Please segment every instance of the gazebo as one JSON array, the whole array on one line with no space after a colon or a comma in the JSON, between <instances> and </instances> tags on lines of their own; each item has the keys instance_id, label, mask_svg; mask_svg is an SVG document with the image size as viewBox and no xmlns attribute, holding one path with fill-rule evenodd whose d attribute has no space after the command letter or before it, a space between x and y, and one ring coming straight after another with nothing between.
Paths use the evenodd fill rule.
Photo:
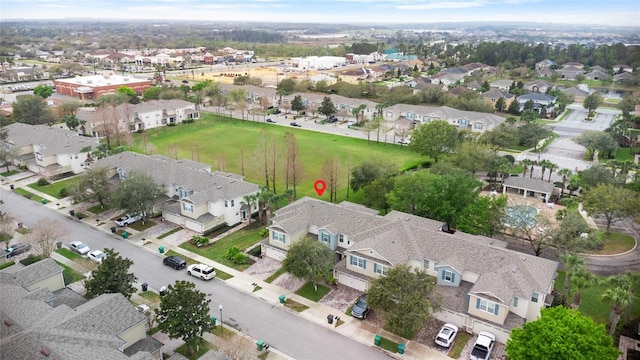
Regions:
<instances>
[{"instance_id":1,"label":"gazebo","mask_svg":"<svg viewBox=\"0 0 640 360\"><path fill-rule=\"evenodd\" d=\"M503 194L505 194L512 189L516 191L524 197L530 196L534 197L539 196L545 200L545 202L549 201L555 187L553 183L544 182L543 180L524 177L508 177L503 184Z\"/></svg>"}]
</instances>

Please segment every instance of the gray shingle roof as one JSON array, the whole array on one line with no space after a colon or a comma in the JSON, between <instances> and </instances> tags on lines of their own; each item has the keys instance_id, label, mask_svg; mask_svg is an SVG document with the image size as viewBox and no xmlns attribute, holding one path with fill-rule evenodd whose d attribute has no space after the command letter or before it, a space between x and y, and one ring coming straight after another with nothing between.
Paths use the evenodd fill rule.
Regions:
<instances>
[{"instance_id":1,"label":"gray shingle roof","mask_svg":"<svg viewBox=\"0 0 640 360\"><path fill-rule=\"evenodd\" d=\"M553 183L546 182L542 180L534 178L526 177L510 177L505 179L504 185L515 188L520 189L524 189L539 192L546 193L550 193L553 191L554 185Z\"/></svg>"},{"instance_id":2,"label":"gray shingle roof","mask_svg":"<svg viewBox=\"0 0 640 360\"><path fill-rule=\"evenodd\" d=\"M99 143L97 139L81 136L76 132L70 130L57 127L51 127L44 125L31 125L20 123L13 123L5 127L8 131L7 141L18 147L30 145L44 145L38 149L42 155L69 154L73 154L80 153L80 150L88 146L96 147Z\"/></svg>"}]
</instances>

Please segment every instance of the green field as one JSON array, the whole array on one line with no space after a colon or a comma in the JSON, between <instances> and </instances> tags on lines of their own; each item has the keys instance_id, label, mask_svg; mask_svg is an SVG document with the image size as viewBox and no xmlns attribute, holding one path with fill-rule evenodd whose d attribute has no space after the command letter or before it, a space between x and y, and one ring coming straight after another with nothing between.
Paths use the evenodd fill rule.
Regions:
<instances>
[{"instance_id":1,"label":"green field","mask_svg":"<svg viewBox=\"0 0 640 360\"><path fill-rule=\"evenodd\" d=\"M38 186L37 182L32 183L27 186L41 192L49 195L58 199L61 199L60 192L61 189L69 189L77 180L75 177L70 179L64 180L46 185L42 186Z\"/></svg>"},{"instance_id":2,"label":"green field","mask_svg":"<svg viewBox=\"0 0 640 360\"><path fill-rule=\"evenodd\" d=\"M143 153L146 145L149 150L152 143L156 153L174 157L177 149L177 157L197 160L211 165L212 169L242 174L242 163L244 158L244 174L247 181L264 184L264 174L260 171L261 166L259 145L262 138L275 141L280 163L277 167L276 184L279 192L284 186L284 160L286 153L284 138L285 132L294 132L299 146L301 162L304 168L304 178L298 187L298 197L305 196L317 197L312 184L321 177L323 164L328 158L338 157L342 163L338 196L338 201L346 199L348 170L366 160L380 160L395 164L399 170L428 160L428 158L409 151L407 146L370 142L366 140L264 123L225 118L209 113L203 113L201 120L191 124L183 124L173 127L165 127L148 130L144 135L135 134L134 150ZM328 193L324 193L323 198L328 198Z\"/></svg>"}]
</instances>

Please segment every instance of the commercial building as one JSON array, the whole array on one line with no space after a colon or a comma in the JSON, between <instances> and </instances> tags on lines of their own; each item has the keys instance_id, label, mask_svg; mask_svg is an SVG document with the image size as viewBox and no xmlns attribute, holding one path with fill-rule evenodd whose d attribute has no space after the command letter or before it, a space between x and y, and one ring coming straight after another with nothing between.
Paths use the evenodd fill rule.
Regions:
<instances>
[{"instance_id":1,"label":"commercial building","mask_svg":"<svg viewBox=\"0 0 640 360\"><path fill-rule=\"evenodd\" d=\"M96 99L100 96L106 94L115 93L119 87L124 86L128 87L134 90L137 94L141 95L143 91L147 89L151 86L152 80L134 78L133 76L127 75L117 75L110 71L100 75L96 75L54 80L56 93L64 95L71 96L84 100L92 100Z\"/></svg>"}]
</instances>

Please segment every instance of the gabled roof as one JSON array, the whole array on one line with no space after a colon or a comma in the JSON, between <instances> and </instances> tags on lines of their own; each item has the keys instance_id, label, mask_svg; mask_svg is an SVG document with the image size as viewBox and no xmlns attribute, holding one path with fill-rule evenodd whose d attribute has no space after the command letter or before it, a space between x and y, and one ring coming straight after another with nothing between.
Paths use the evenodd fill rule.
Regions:
<instances>
[{"instance_id":1,"label":"gabled roof","mask_svg":"<svg viewBox=\"0 0 640 360\"><path fill-rule=\"evenodd\" d=\"M76 154L81 152L80 150L89 146L94 147L100 144L97 139L81 136L76 132L70 130L57 127L51 127L44 125L31 125L20 123L13 123L5 127L9 132L6 141L18 147L33 145L43 145L38 148L38 152L44 156L60 154Z\"/></svg>"},{"instance_id":2,"label":"gabled roof","mask_svg":"<svg viewBox=\"0 0 640 360\"><path fill-rule=\"evenodd\" d=\"M491 88L490 90L482 94L484 98L491 99L498 99L502 97L506 100L508 100L514 97L514 95L510 93L500 90L496 88Z\"/></svg>"},{"instance_id":3,"label":"gabled roof","mask_svg":"<svg viewBox=\"0 0 640 360\"><path fill-rule=\"evenodd\" d=\"M555 86L551 83L543 80L534 80L525 84L524 85L525 88L531 88L535 86L540 87L547 87L547 88Z\"/></svg>"},{"instance_id":4,"label":"gabled roof","mask_svg":"<svg viewBox=\"0 0 640 360\"><path fill-rule=\"evenodd\" d=\"M174 160L166 157L148 156L131 152L123 152L98 160L92 167L104 167L112 169L121 168L128 172L138 171L148 175L158 184L170 188L182 186L194 193L188 198L195 204L232 199L259 191L258 185L244 181L240 175L221 172L211 172L194 168L193 161L182 162L182 160ZM208 167L203 164L203 168Z\"/></svg>"},{"instance_id":5,"label":"gabled roof","mask_svg":"<svg viewBox=\"0 0 640 360\"><path fill-rule=\"evenodd\" d=\"M20 268L16 267L9 272L0 272L0 283L9 283L25 287L33 283L51 276L55 274L60 274L64 269L53 260L48 257L29 266Z\"/></svg>"},{"instance_id":6,"label":"gabled roof","mask_svg":"<svg viewBox=\"0 0 640 360\"><path fill-rule=\"evenodd\" d=\"M529 94L524 94L517 97L518 100L522 102L523 101L533 100L535 102L553 102L557 99L554 97L546 94L540 93L527 93Z\"/></svg>"},{"instance_id":7,"label":"gabled roof","mask_svg":"<svg viewBox=\"0 0 640 360\"><path fill-rule=\"evenodd\" d=\"M529 177L509 177L504 180L504 185L511 187L520 189L524 189L539 192L548 193L550 194L552 192L555 185L551 183L538 179Z\"/></svg>"},{"instance_id":8,"label":"gabled roof","mask_svg":"<svg viewBox=\"0 0 640 360\"><path fill-rule=\"evenodd\" d=\"M503 80L498 80L491 83L490 84L491 87L510 87L513 83L515 81L508 79L501 79Z\"/></svg>"},{"instance_id":9,"label":"gabled roof","mask_svg":"<svg viewBox=\"0 0 640 360\"><path fill-rule=\"evenodd\" d=\"M571 95L575 97L585 97L589 95L589 92L578 88L576 87L573 87L562 90L561 92L566 94Z\"/></svg>"}]
</instances>

